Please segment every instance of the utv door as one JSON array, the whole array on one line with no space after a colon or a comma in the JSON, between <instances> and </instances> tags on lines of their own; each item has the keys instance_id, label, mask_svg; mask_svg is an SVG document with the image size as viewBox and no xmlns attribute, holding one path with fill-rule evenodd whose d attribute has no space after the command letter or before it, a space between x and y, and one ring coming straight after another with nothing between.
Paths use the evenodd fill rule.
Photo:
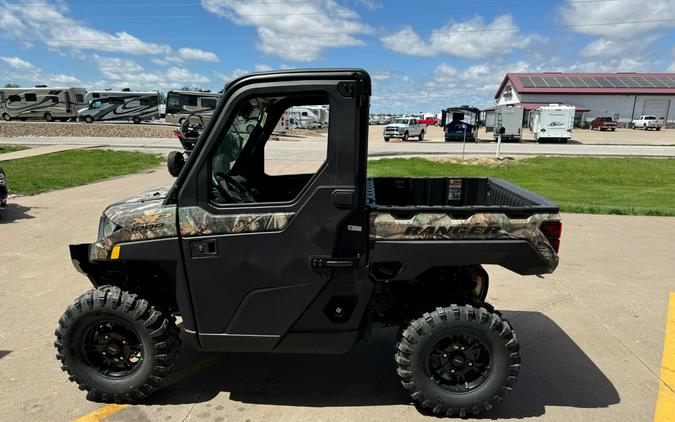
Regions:
<instances>
[{"instance_id":1,"label":"utv door","mask_svg":"<svg viewBox=\"0 0 675 422\"><path fill-rule=\"evenodd\" d=\"M356 211L365 207L365 149L367 125L360 124L368 115L367 97L362 95L369 87L367 73L332 71L306 74L299 72L245 77L229 85L190 160L194 160L179 193L179 219L183 255L199 341L204 349L232 351L345 351L357 337L370 291L364 283L359 283L367 242L367 214ZM322 97L331 108L326 160L316 174L272 177L264 172L264 150L272 130L284 112L270 105L253 120L240 124L249 135L238 138L240 152L230 171L256 200L225 203L218 197L215 168L221 163L215 159L223 149L222 142L236 132L237 119L250 113L247 109L269 100L286 105ZM304 341L307 333L343 333L329 337L337 341L321 343Z\"/></svg>"}]
</instances>

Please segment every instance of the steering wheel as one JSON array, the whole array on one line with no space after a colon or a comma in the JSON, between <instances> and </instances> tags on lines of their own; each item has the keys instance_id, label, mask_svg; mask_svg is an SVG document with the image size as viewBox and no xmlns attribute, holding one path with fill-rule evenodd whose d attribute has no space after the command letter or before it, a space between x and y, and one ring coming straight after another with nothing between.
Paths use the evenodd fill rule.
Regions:
<instances>
[{"instance_id":1,"label":"steering wheel","mask_svg":"<svg viewBox=\"0 0 675 422\"><path fill-rule=\"evenodd\" d=\"M228 202L241 203L248 203L255 202L256 200L253 194L246 188L234 177L224 173L225 172L218 172L214 175L217 182L216 186L218 190Z\"/></svg>"},{"instance_id":2,"label":"steering wheel","mask_svg":"<svg viewBox=\"0 0 675 422\"><path fill-rule=\"evenodd\" d=\"M182 132L183 136L189 135L196 135L195 137L199 135L199 130L204 129L204 124L202 116L197 114L192 113L183 120L180 127L180 131ZM195 124L191 124L191 118L196 117L199 119L199 123Z\"/></svg>"}]
</instances>

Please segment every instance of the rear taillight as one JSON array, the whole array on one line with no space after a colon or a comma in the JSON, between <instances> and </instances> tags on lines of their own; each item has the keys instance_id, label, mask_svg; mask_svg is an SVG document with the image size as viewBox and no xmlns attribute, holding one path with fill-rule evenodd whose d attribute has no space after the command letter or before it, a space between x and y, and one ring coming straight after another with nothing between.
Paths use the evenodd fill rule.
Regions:
<instances>
[{"instance_id":1,"label":"rear taillight","mask_svg":"<svg viewBox=\"0 0 675 422\"><path fill-rule=\"evenodd\" d=\"M175 136L179 138L180 138L180 137L182 134L183 133L179 130L175 130L174 133Z\"/></svg>"},{"instance_id":2,"label":"rear taillight","mask_svg":"<svg viewBox=\"0 0 675 422\"><path fill-rule=\"evenodd\" d=\"M555 251L556 253L559 252L561 234L562 230L562 222L545 222L540 225L540 230L544 235L549 243Z\"/></svg>"}]
</instances>

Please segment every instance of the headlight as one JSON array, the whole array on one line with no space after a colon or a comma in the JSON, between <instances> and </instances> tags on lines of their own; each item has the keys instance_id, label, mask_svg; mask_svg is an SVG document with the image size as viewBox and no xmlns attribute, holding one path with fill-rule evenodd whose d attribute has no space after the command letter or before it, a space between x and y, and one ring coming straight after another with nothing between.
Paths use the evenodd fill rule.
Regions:
<instances>
[{"instance_id":1,"label":"headlight","mask_svg":"<svg viewBox=\"0 0 675 422\"><path fill-rule=\"evenodd\" d=\"M100 219L99 225L98 238L101 239L110 235L120 229L121 227L114 223L114 222L104 215Z\"/></svg>"}]
</instances>

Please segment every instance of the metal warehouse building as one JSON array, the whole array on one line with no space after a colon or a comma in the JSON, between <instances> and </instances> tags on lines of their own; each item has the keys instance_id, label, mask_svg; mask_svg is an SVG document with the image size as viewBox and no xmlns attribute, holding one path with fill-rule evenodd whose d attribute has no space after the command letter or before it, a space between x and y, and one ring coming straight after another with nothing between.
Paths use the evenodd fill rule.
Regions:
<instances>
[{"instance_id":1,"label":"metal warehouse building","mask_svg":"<svg viewBox=\"0 0 675 422\"><path fill-rule=\"evenodd\" d=\"M495 96L497 106L522 104L527 105L526 109L533 109L532 105L554 103L574 105L582 112L577 117L589 122L596 117L610 116L625 124L642 115L654 115L670 123L675 123L675 73L569 73L546 72L542 73L507 73Z\"/></svg>"}]
</instances>

